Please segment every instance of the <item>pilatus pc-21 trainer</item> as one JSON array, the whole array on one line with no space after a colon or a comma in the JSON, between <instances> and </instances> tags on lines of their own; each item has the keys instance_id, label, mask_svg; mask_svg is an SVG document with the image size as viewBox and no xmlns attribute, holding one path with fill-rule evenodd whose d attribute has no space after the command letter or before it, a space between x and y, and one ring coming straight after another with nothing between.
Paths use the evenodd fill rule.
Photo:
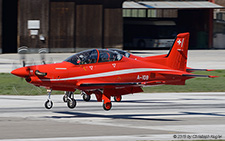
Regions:
<instances>
[{"instance_id":1,"label":"pilatus pc-21 trainer","mask_svg":"<svg viewBox=\"0 0 225 141\"><path fill-rule=\"evenodd\" d=\"M187 68L187 56L189 40L189 33L182 33L177 36L171 49L168 54L148 57L138 57L124 51L115 49L92 49L77 53L60 63L29 66L22 67L14 70L10 73L23 78L28 82L38 87L45 87L49 95L45 105L46 109L52 109L53 103L50 98L52 90L66 91L63 99L67 104L69 108L76 108L76 101L73 92L77 89L81 91L83 95L83 99L86 101L90 100L92 93L96 96L97 101L102 102L103 100L103 110L110 110L112 106L111 97L114 97L114 101L121 101L123 95L134 93L143 92L142 87L154 85L185 85L185 80L197 77L214 77L216 76L200 75L196 75L189 73L198 69ZM205 71L210 71L206 69Z\"/></svg>"}]
</instances>

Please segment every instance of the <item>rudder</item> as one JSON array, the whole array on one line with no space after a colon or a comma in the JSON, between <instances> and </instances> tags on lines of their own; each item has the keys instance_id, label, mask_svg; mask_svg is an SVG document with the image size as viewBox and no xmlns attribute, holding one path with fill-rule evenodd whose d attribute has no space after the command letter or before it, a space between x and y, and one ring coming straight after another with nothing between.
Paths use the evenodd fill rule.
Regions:
<instances>
[{"instance_id":1,"label":"rudder","mask_svg":"<svg viewBox=\"0 0 225 141\"><path fill-rule=\"evenodd\" d=\"M187 57L189 42L189 38L190 34L188 33L180 33L182 34L178 34L176 39L170 51L167 56L167 66L172 68L173 69L184 71L186 71Z\"/></svg>"}]
</instances>

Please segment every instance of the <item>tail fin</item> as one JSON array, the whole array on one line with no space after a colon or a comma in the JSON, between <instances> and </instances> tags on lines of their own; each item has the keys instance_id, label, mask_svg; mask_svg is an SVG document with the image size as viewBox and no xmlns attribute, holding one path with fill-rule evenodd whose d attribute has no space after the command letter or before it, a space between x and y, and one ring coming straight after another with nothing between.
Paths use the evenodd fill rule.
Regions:
<instances>
[{"instance_id":1,"label":"tail fin","mask_svg":"<svg viewBox=\"0 0 225 141\"><path fill-rule=\"evenodd\" d=\"M176 39L170 51L167 56L167 66L177 70L180 70L185 71L186 69L187 59L187 55L189 43L189 38L190 34L188 33L180 33L182 34L178 34Z\"/></svg>"}]
</instances>

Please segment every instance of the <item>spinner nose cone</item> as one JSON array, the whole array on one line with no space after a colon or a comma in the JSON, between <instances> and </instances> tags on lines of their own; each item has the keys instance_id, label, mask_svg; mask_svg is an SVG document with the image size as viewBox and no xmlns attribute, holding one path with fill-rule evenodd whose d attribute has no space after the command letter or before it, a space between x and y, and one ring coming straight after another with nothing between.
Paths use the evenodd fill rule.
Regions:
<instances>
[{"instance_id":1,"label":"spinner nose cone","mask_svg":"<svg viewBox=\"0 0 225 141\"><path fill-rule=\"evenodd\" d=\"M26 78L24 77L29 76L29 72L26 67L21 67L23 68L19 68L12 71L11 74L21 77L22 77Z\"/></svg>"}]
</instances>

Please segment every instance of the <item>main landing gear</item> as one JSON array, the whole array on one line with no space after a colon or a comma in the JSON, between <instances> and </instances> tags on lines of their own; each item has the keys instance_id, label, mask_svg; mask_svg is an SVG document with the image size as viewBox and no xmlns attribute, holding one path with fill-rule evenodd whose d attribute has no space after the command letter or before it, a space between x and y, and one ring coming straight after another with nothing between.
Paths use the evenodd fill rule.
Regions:
<instances>
[{"instance_id":1,"label":"main landing gear","mask_svg":"<svg viewBox=\"0 0 225 141\"><path fill-rule=\"evenodd\" d=\"M90 101L91 97L92 96L86 93L87 92L82 91L81 94L83 98L83 100L87 102Z\"/></svg>"},{"instance_id":2,"label":"main landing gear","mask_svg":"<svg viewBox=\"0 0 225 141\"><path fill-rule=\"evenodd\" d=\"M90 94L94 93L96 97L98 102L102 102L103 100L103 109L107 111L109 111L112 107L111 97L112 93L111 93L110 89L106 89L104 90L97 90L90 92L88 92L82 91L83 100L86 101L90 101L91 98ZM66 105L71 109L75 108L77 103L74 97L74 93L72 92L67 91L63 97L63 101L68 104ZM53 103L51 99L51 94L52 90L50 89L47 90L48 96L47 100L44 105L46 109L51 109L53 107ZM118 95L113 97L116 102L120 102L122 100L122 96L120 95Z\"/></svg>"},{"instance_id":3,"label":"main landing gear","mask_svg":"<svg viewBox=\"0 0 225 141\"><path fill-rule=\"evenodd\" d=\"M76 100L75 100L73 92L65 92L65 95L63 97L63 101L66 102L68 107L72 109L76 107ZM52 90L50 89L48 89L47 92L48 92L48 96L47 100L44 105L45 105L46 110L47 109L51 109L53 107L53 103L51 99L51 94Z\"/></svg>"},{"instance_id":4,"label":"main landing gear","mask_svg":"<svg viewBox=\"0 0 225 141\"><path fill-rule=\"evenodd\" d=\"M104 89L106 90L97 89L99 90L89 91L82 91L81 94L83 98L84 101L90 101L91 96L89 95L94 94L95 94L96 98L98 102L103 102L103 109L107 111L111 110L112 107L111 96L113 94L110 89ZM118 96L114 96L114 101L119 102L122 100L122 96L120 95L116 95Z\"/></svg>"},{"instance_id":5,"label":"main landing gear","mask_svg":"<svg viewBox=\"0 0 225 141\"><path fill-rule=\"evenodd\" d=\"M111 96L108 96L103 94L102 98L103 100L103 109L107 111L108 111L112 108L112 104L111 99L110 101ZM122 100L122 96L120 95L118 96L114 96L114 101L116 102L120 102Z\"/></svg>"},{"instance_id":6,"label":"main landing gear","mask_svg":"<svg viewBox=\"0 0 225 141\"><path fill-rule=\"evenodd\" d=\"M114 96L114 101L117 102L121 102L122 98L122 96L120 95L118 96Z\"/></svg>"},{"instance_id":7,"label":"main landing gear","mask_svg":"<svg viewBox=\"0 0 225 141\"><path fill-rule=\"evenodd\" d=\"M112 103L110 102L104 103L103 101L103 108L105 111L109 111L112 107Z\"/></svg>"},{"instance_id":8,"label":"main landing gear","mask_svg":"<svg viewBox=\"0 0 225 141\"><path fill-rule=\"evenodd\" d=\"M63 97L63 101L68 104L66 105L71 109L75 108L76 106L76 101L74 97L74 93L72 92L66 91Z\"/></svg>"}]
</instances>

